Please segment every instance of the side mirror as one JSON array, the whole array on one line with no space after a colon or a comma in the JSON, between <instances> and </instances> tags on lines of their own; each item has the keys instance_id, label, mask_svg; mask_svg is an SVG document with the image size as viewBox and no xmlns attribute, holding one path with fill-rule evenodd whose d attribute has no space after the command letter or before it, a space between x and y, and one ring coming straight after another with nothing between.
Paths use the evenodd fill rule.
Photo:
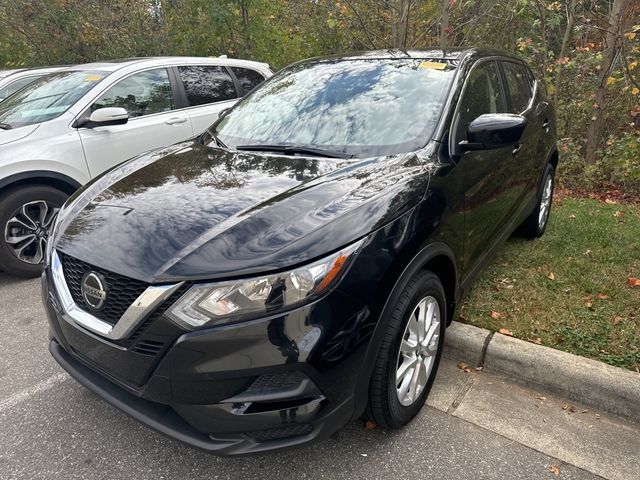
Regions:
<instances>
[{"instance_id":1,"label":"side mirror","mask_svg":"<svg viewBox=\"0 0 640 480\"><path fill-rule=\"evenodd\" d=\"M116 107L106 107L104 108L100 108L92 112L87 122L83 126L91 128L92 127L118 125L127 124L129 117L128 113L124 108Z\"/></svg>"},{"instance_id":2,"label":"side mirror","mask_svg":"<svg viewBox=\"0 0 640 480\"><path fill-rule=\"evenodd\" d=\"M525 117L518 115L500 113L502 114L484 114L472 121L467 130L467 140L460 142L460 146L463 151L497 149L512 146L519 142L527 122Z\"/></svg>"}]
</instances>

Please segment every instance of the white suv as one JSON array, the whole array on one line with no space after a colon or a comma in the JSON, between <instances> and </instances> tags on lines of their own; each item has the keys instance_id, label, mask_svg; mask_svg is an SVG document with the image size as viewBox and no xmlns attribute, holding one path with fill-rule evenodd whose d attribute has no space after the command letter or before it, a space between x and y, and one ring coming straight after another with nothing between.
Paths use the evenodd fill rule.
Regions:
<instances>
[{"instance_id":1,"label":"white suv","mask_svg":"<svg viewBox=\"0 0 640 480\"><path fill-rule=\"evenodd\" d=\"M200 134L215 121L221 111L226 109L272 74L266 63L220 58L169 57L124 60L75 66L54 73L35 81L0 103L0 269L19 276L35 276L39 274L49 227L59 208L70 194L89 180L123 161L146 151L166 146Z\"/></svg>"}]
</instances>

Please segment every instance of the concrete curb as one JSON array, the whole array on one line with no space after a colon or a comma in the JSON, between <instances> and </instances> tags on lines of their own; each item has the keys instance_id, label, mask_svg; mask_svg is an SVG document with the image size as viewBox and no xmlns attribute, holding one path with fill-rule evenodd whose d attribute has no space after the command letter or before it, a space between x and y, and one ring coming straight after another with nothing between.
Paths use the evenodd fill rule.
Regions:
<instances>
[{"instance_id":1,"label":"concrete curb","mask_svg":"<svg viewBox=\"0 0 640 480\"><path fill-rule=\"evenodd\" d=\"M589 359L503 335L469 325L454 322L447 330L446 336L445 355L455 360L464 361L472 366L483 365L486 370L506 375L520 382L531 384L562 395L574 401L587 404L640 424L640 374Z\"/></svg>"}]
</instances>

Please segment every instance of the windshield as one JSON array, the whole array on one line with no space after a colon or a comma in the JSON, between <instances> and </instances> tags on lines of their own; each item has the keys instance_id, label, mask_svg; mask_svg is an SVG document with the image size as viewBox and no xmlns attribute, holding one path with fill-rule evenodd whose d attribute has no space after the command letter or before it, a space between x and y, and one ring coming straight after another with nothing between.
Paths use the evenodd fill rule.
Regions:
<instances>
[{"instance_id":1,"label":"windshield","mask_svg":"<svg viewBox=\"0 0 640 480\"><path fill-rule=\"evenodd\" d=\"M421 148L429 141L439 117L455 71L454 67L444 62L409 59L367 59L295 65L284 70L263 84L214 125L213 132L225 146L242 150L258 150L262 146L283 146L310 147L357 157L385 155L411 151ZM285 151L281 147L273 151Z\"/></svg>"},{"instance_id":2,"label":"windshield","mask_svg":"<svg viewBox=\"0 0 640 480\"><path fill-rule=\"evenodd\" d=\"M0 103L0 123L6 128L13 128L40 123L56 118L65 112L96 84L106 77L107 73L98 71L66 71L51 74L35 81Z\"/></svg>"}]
</instances>

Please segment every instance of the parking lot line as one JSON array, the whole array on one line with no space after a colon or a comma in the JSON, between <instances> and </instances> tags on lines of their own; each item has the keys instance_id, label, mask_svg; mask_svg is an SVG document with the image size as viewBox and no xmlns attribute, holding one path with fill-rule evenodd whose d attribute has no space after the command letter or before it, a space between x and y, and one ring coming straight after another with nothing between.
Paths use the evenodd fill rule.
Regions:
<instances>
[{"instance_id":1,"label":"parking lot line","mask_svg":"<svg viewBox=\"0 0 640 480\"><path fill-rule=\"evenodd\" d=\"M56 385L65 381L70 378L68 374L61 372L28 388L14 394L5 399L0 400L0 413L40 393L50 389Z\"/></svg>"}]
</instances>

